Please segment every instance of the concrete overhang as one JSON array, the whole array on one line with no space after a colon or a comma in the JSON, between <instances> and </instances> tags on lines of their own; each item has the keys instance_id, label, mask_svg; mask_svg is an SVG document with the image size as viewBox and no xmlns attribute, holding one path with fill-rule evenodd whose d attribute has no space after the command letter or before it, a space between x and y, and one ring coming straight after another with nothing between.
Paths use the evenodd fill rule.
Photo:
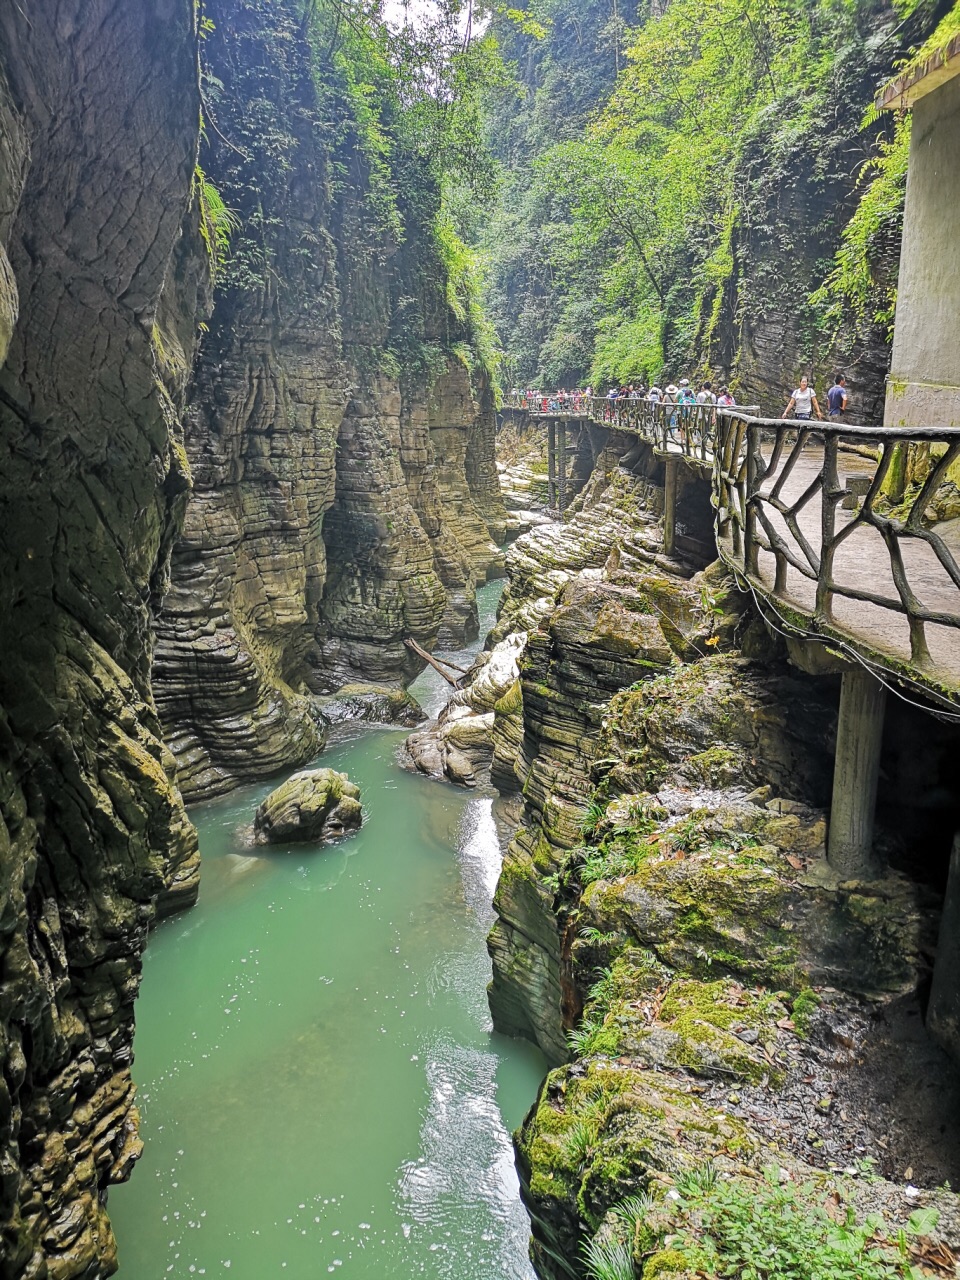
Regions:
<instances>
[{"instance_id":1,"label":"concrete overhang","mask_svg":"<svg viewBox=\"0 0 960 1280\"><path fill-rule=\"evenodd\" d=\"M941 49L935 52L920 65L889 82L878 95L875 104L878 110L891 109L906 110L918 100L960 74L960 32Z\"/></svg>"}]
</instances>

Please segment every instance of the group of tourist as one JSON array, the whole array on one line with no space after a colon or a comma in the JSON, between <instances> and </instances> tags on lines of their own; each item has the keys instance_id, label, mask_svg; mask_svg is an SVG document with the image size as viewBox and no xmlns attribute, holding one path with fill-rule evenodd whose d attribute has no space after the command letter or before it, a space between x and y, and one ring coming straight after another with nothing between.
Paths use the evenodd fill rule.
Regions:
<instances>
[{"instance_id":1,"label":"group of tourist","mask_svg":"<svg viewBox=\"0 0 960 1280\"><path fill-rule=\"evenodd\" d=\"M681 378L676 386L671 380L663 389L656 385L631 384L611 387L602 398L607 403L623 401L644 401L652 403L732 406L737 403L725 384L714 393L712 381L703 381L695 391L688 378ZM548 412L579 412L587 410L596 395L591 386L584 389L563 389L550 393L531 388L513 388L512 398L518 405L524 403L531 411Z\"/></svg>"},{"instance_id":2,"label":"group of tourist","mask_svg":"<svg viewBox=\"0 0 960 1280\"><path fill-rule=\"evenodd\" d=\"M814 387L805 375L790 399L782 416L785 420L793 410L794 419L810 420L815 412L818 419L823 420L824 416L820 408ZM828 417L837 421L846 410L849 400L846 388L846 379L844 373L836 373L833 384L827 394Z\"/></svg>"},{"instance_id":3,"label":"group of tourist","mask_svg":"<svg viewBox=\"0 0 960 1280\"><path fill-rule=\"evenodd\" d=\"M705 380L695 389L688 378L681 378L678 383L668 382L663 389L654 384L648 389L642 387L628 387L624 397L624 389L611 388L607 398L617 400L624 398L645 400L654 403L689 405L695 404L727 407L734 406L736 402L728 387L723 385L715 392L711 381Z\"/></svg>"},{"instance_id":4,"label":"group of tourist","mask_svg":"<svg viewBox=\"0 0 960 1280\"><path fill-rule=\"evenodd\" d=\"M696 389L685 376L675 384L671 381L662 388L654 384L648 388L641 384L611 386L603 397L605 418L613 415L613 405L626 401L671 405L705 405L723 407L736 406L736 400L726 385L721 385L715 392L711 380L703 380ZM531 388L513 388L513 403L526 406L531 411L544 413L587 412L596 396L590 386L583 389L561 389L550 394ZM815 415L820 421L824 419L812 382L804 375L793 393L782 416L809 421ZM844 373L837 373L827 396L828 417L837 421L846 410L849 401Z\"/></svg>"},{"instance_id":5,"label":"group of tourist","mask_svg":"<svg viewBox=\"0 0 960 1280\"><path fill-rule=\"evenodd\" d=\"M552 393L547 393L531 388L525 390L514 388L512 394L514 402L519 405L525 403L529 410L535 412L586 412L593 394L591 388L570 390L562 389Z\"/></svg>"}]
</instances>

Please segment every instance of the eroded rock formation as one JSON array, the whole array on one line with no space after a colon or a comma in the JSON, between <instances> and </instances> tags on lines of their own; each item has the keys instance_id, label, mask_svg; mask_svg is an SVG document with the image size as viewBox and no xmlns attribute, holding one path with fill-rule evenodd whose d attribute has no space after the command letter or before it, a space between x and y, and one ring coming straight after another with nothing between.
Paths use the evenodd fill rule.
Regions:
<instances>
[{"instance_id":1,"label":"eroded rock formation","mask_svg":"<svg viewBox=\"0 0 960 1280\"><path fill-rule=\"evenodd\" d=\"M203 48L213 122L203 160L238 223L191 389L186 440L195 486L159 626L155 676L158 704L188 798L215 794L272 769L310 759L322 745L325 725L316 697L360 681L396 688L418 672L421 664L402 642L409 636L427 645L476 632L475 587L499 568L504 515L496 484L492 396L472 380L451 348L465 336L447 309L429 228L406 212L407 243L399 248L375 217L369 169L350 117L334 129L338 87L297 6L251 4L239 10L228 0L211 0L205 12L214 25ZM433 366L419 370L408 350L395 350L397 325L410 325L413 299L422 312L419 349L432 351Z\"/></svg>"},{"instance_id":2,"label":"eroded rock formation","mask_svg":"<svg viewBox=\"0 0 960 1280\"><path fill-rule=\"evenodd\" d=\"M468 674L468 682L452 696L437 719L406 740L406 755L412 767L425 774L467 786L476 786L478 772L491 768L496 747L494 730L499 710L501 725L508 719L515 723L516 718L506 715L519 692L519 662L526 644L526 636L516 632L499 643L491 651L481 653Z\"/></svg>"},{"instance_id":3,"label":"eroded rock formation","mask_svg":"<svg viewBox=\"0 0 960 1280\"><path fill-rule=\"evenodd\" d=\"M0 485L0 1086L0 1277L96 1277L113 1272L115 1248L104 1208L105 1188L128 1175L139 1149L130 1062L140 958L158 895L170 907L192 902L197 890L197 841L173 782L175 762L162 742L150 687L150 616L164 588L169 547L190 485L179 421L197 321L205 312L206 266L193 191L199 104L193 5L188 1L119 7L100 0L70 0L55 7L4 5L0 14L0 408L4 454Z\"/></svg>"}]
</instances>

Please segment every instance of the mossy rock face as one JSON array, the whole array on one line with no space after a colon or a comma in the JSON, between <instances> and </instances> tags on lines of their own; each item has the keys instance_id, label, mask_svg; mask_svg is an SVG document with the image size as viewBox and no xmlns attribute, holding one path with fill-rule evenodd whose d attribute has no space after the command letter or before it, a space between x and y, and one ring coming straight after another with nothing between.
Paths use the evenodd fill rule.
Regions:
<instances>
[{"instance_id":1,"label":"mossy rock face","mask_svg":"<svg viewBox=\"0 0 960 1280\"><path fill-rule=\"evenodd\" d=\"M619 762L613 780L620 790L654 789L679 772L696 785L739 785L749 790L763 783L772 783L778 793L821 805L829 802L831 781L829 752L836 716L830 700L808 680L790 675L761 673L750 661L720 653L643 682L612 697L607 709L599 754Z\"/></svg>"},{"instance_id":2,"label":"mossy rock face","mask_svg":"<svg viewBox=\"0 0 960 1280\"><path fill-rule=\"evenodd\" d=\"M748 980L790 985L798 951L792 931L783 928L789 892L781 876L782 855L771 846L760 846L742 854L652 860L641 865L635 874L615 881L599 881L585 889L581 903L584 921L601 929L615 928L656 953L666 963L684 972L706 976L727 972Z\"/></svg>"},{"instance_id":3,"label":"mossy rock face","mask_svg":"<svg viewBox=\"0 0 960 1280\"><path fill-rule=\"evenodd\" d=\"M254 828L257 840L262 843L327 842L341 838L359 829L362 822L359 788L343 774L325 768L296 773L269 795L259 806L254 821Z\"/></svg>"},{"instance_id":4,"label":"mossy rock face","mask_svg":"<svg viewBox=\"0 0 960 1280\"><path fill-rule=\"evenodd\" d=\"M742 1123L706 1104L661 1073L601 1060L589 1060L553 1071L547 1078L536 1103L516 1137L518 1164L524 1198L533 1217L534 1254L540 1246L551 1256L579 1257L583 1226L595 1233L610 1210L626 1197L664 1190L681 1175L709 1160L729 1169L754 1155L758 1143Z\"/></svg>"},{"instance_id":5,"label":"mossy rock face","mask_svg":"<svg viewBox=\"0 0 960 1280\"><path fill-rule=\"evenodd\" d=\"M607 583L574 581L565 590L549 624L550 633L561 646L583 648L596 648L613 657L634 658L640 656L657 665L669 666L674 658L657 619L643 604L636 594L619 591Z\"/></svg>"},{"instance_id":6,"label":"mossy rock face","mask_svg":"<svg viewBox=\"0 0 960 1280\"><path fill-rule=\"evenodd\" d=\"M418 726L425 718L425 712L411 693L401 687L388 687L366 683L353 683L342 687L334 694L318 700L324 719L332 724L348 720L360 720L381 724L394 724L410 727Z\"/></svg>"},{"instance_id":7,"label":"mossy rock face","mask_svg":"<svg viewBox=\"0 0 960 1280\"><path fill-rule=\"evenodd\" d=\"M705 1078L738 1079L755 1082L765 1077L775 1081L779 1073L771 1069L771 1060L764 1050L776 1042L776 1021L787 1017L786 1007L773 997L758 998L738 984L727 981L706 982L678 979L671 983L660 1002L656 1026L638 1028L636 1012L628 1022L620 1038L625 1052L640 1055L654 1067L686 1071Z\"/></svg>"}]
</instances>

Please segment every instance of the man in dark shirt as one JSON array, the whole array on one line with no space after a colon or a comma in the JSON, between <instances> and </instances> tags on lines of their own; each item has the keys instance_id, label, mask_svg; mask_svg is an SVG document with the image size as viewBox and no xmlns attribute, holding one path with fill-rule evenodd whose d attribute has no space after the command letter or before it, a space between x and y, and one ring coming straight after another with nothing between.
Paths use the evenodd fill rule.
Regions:
<instances>
[{"instance_id":1,"label":"man in dark shirt","mask_svg":"<svg viewBox=\"0 0 960 1280\"><path fill-rule=\"evenodd\" d=\"M846 409L848 402L848 398L845 375L837 373L834 384L827 393L829 419L839 419Z\"/></svg>"}]
</instances>

